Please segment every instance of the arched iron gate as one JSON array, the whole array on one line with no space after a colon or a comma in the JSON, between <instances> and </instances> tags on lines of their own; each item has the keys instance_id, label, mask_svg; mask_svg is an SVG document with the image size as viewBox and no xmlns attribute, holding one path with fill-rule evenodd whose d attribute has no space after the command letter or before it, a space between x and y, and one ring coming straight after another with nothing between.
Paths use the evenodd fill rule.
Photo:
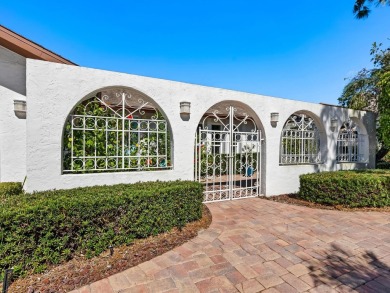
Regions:
<instances>
[{"instance_id":1,"label":"arched iron gate","mask_svg":"<svg viewBox=\"0 0 390 293\"><path fill-rule=\"evenodd\" d=\"M261 131L257 129L255 122L246 114L237 115L237 109L231 106L227 108L228 114L220 116L217 110L213 111L210 115L204 117L202 122L196 134L195 147L195 180L204 184L204 202L209 202L238 199L243 198L254 197L261 194ZM214 120L210 130L206 121L210 121L210 118Z\"/></svg>"}]
</instances>

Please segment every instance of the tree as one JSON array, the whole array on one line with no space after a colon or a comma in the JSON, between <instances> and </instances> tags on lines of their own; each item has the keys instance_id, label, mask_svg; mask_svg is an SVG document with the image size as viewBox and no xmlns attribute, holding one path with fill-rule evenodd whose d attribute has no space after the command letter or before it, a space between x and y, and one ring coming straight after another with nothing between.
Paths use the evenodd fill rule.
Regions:
<instances>
[{"instance_id":1,"label":"tree","mask_svg":"<svg viewBox=\"0 0 390 293\"><path fill-rule=\"evenodd\" d=\"M363 69L357 73L344 88L342 94L338 99L340 104L353 109L373 111L379 115L379 127L377 131L378 137L379 149L377 155L377 160L379 160L385 156L390 150L390 48L383 49L381 48L382 44L378 44L374 43L370 53L372 57L371 61L373 62L374 68L370 69Z\"/></svg>"},{"instance_id":2,"label":"tree","mask_svg":"<svg viewBox=\"0 0 390 293\"><path fill-rule=\"evenodd\" d=\"M390 0L356 0L353 8L353 12L358 19L367 18L369 15L371 11L372 10L368 7L371 6L373 3L375 6L384 5L389 5L390 7Z\"/></svg>"}]
</instances>

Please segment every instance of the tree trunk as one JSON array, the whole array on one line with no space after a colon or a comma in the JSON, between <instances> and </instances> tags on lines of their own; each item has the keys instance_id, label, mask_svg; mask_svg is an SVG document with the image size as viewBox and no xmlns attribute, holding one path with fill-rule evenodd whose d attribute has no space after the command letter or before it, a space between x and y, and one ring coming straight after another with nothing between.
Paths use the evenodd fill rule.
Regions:
<instances>
[{"instance_id":1,"label":"tree trunk","mask_svg":"<svg viewBox=\"0 0 390 293\"><path fill-rule=\"evenodd\" d=\"M376 154L376 160L377 162L381 160L381 159L385 157L390 150L388 147L383 146L381 149L380 148Z\"/></svg>"}]
</instances>

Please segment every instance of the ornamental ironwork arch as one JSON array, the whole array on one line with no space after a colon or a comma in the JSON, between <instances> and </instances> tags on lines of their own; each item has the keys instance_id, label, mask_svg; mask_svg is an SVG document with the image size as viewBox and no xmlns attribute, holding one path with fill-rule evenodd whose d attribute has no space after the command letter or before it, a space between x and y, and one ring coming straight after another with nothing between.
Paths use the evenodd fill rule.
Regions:
<instances>
[{"instance_id":1,"label":"ornamental ironwork arch","mask_svg":"<svg viewBox=\"0 0 390 293\"><path fill-rule=\"evenodd\" d=\"M195 136L195 164L194 169L195 179L204 185L204 202L210 202L253 197L261 195L261 165L262 167L261 156L262 132L258 128L255 121L247 114L245 110L228 103L224 103L219 106L219 108L215 105L203 116Z\"/></svg>"},{"instance_id":2,"label":"ornamental ironwork arch","mask_svg":"<svg viewBox=\"0 0 390 293\"><path fill-rule=\"evenodd\" d=\"M280 157L280 164L313 164L321 162L320 141L320 133L313 119L308 115L299 113L295 113L288 118L283 128L281 136Z\"/></svg>"},{"instance_id":3,"label":"ornamental ironwork arch","mask_svg":"<svg viewBox=\"0 0 390 293\"><path fill-rule=\"evenodd\" d=\"M358 127L352 120L348 120L343 123L338 134L337 143L337 162L360 162L364 160L364 157L361 151L364 140L364 135L360 135Z\"/></svg>"},{"instance_id":4,"label":"ornamental ironwork arch","mask_svg":"<svg viewBox=\"0 0 390 293\"><path fill-rule=\"evenodd\" d=\"M172 168L170 129L168 122L149 97L142 93L133 89L114 88L100 91L78 104L68 117L65 124L63 139L63 173L89 173L117 171L150 171Z\"/></svg>"}]
</instances>

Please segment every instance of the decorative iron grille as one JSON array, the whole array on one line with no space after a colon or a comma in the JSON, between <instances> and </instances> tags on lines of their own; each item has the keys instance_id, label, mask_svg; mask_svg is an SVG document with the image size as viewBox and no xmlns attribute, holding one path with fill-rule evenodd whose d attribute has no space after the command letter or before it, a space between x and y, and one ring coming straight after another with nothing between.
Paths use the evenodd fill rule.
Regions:
<instances>
[{"instance_id":1,"label":"decorative iron grille","mask_svg":"<svg viewBox=\"0 0 390 293\"><path fill-rule=\"evenodd\" d=\"M358 129L354 122L350 120L343 123L338 135L337 144L337 162L358 162L362 161L363 157L360 153L360 145L363 141L362 142L363 137L359 136Z\"/></svg>"},{"instance_id":2,"label":"decorative iron grille","mask_svg":"<svg viewBox=\"0 0 390 293\"><path fill-rule=\"evenodd\" d=\"M261 131L257 129L255 122L245 113L238 117L236 114L237 109L232 106L228 106L226 115L219 114L218 110L214 110L212 114L204 116L201 126L196 134L195 141L195 179L204 184L204 202L210 202L243 198L259 196L261 192ZM219 126L214 129L208 129L207 120L213 120L212 126ZM244 126L251 129L248 131L244 131Z\"/></svg>"},{"instance_id":3,"label":"decorative iron grille","mask_svg":"<svg viewBox=\"0 0 390 293\"><path fill-rule=\"evenodd\" d=\"M155 108L148 97L134 90L108 90L100 92L78 105L69 116L65 126L64 136L63 165L64 173L123 171L148 171L172 168L171 157L171 144L168 123L161 113Z\"/></svg>"},{"instance_id":4,"label":"decorative iron grille","mask_svg":"<svg viewBox=\"0 0 390 293\"><path fill-rule=\"evenodd\" d=\"M320 163L321 161L320 146L320 137L319 132L312 118L303 114L293 114L288 119L284 126L282 132L280 154L280 164L307 164Z\"/></svg>"}]
</instances>

